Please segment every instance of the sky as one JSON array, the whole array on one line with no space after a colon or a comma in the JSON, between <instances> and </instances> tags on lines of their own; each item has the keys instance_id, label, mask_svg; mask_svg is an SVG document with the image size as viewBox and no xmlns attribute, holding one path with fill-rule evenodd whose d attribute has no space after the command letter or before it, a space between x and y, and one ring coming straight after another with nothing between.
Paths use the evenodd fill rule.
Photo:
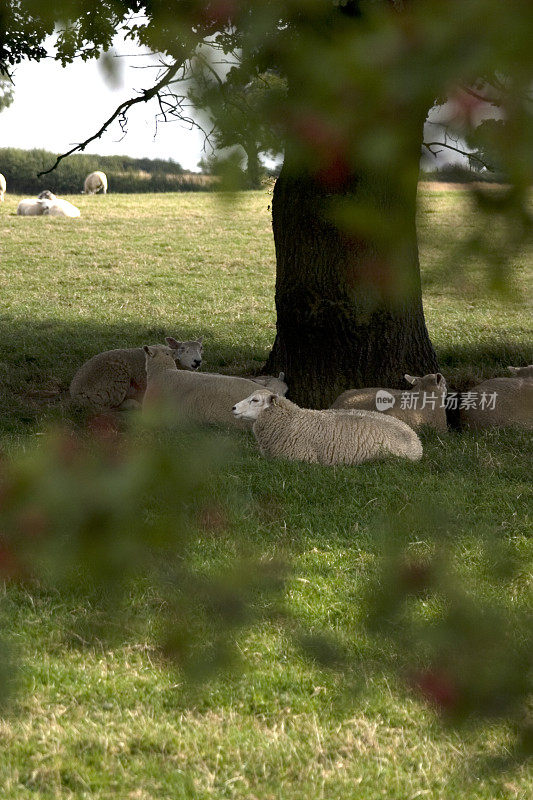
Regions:
<instances>
[{"instance_id":1,"label":"sky","mask_svg":"<svg viewBox=\"0 0 533 800\"><path fill-rule=\"evenodd\" d=\"M119 66L115 86L110 85L102 65L94 60L83 62L78 60L64 68L51 58L37 62L26 62L17 67L14 76L15 86L14 103L0 114L0 147L41 148L55 152L63 152L96 131L120 103L134 94L134 90L151 86L157 72L154 59L143 50L117 37L114 44L117 57L112 61ZM203 135L196 129L191 130L176 122L161 123L155 136L155 116L158 110L157 101L153 101L139 104L129 112L128 132L124 138L117 123L99 139L89 145L84 152L91 153L125 155L140 157L173 159L187 169L196 170L198 161L202 157Z\"/></svg>"},{"instance_id":2,"label":"sky","mask_svg":"<svg viewBox=\"0 0 533 800\"><path fill-rule=\"evenodd\" d=\"M16 68L14 103L0 114L0 147L41 148L54 152L64 152L96 131L122 101L134 96L136 90L150 87L157 74L156 59L145 50L117 36L114 42L114 57L111 62L117 67L114 80L110 82L102 63L94 60L86 62L78 60L64 68L50 57L38 62L25 62ZM173 159L189 170L197 170L198 162L203 155L204 136L197 128L190 129L175 121L159 124L156 131L155 117L158 111L157 100L136 105L128 114L128 129L125 137L117 122L97 140L85 148L87 153L126 155L138 157ZM434 166L465 160L450 151L440 153L437 161L431 160ZM434 125L425 129L432 140L443 132ZM437 121L446 115L446 109L432 111L432 118Z\"/></svg>"}]
</instances>

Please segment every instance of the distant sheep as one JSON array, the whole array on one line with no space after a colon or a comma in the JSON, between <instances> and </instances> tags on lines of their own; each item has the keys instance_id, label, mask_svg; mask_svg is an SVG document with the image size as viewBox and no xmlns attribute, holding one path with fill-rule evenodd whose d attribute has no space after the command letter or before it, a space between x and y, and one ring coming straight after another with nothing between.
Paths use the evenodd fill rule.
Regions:
<instances>
[{"instance_id":1,"label":"distant sheep","mask_svg":"<svg viewBox=\"0 0 533 800\"><path fill-rule=\"evenodd\" d=\"M441 373L437 373L418 377L405 374L405 378L414 388L410 390L381 389L377 387L358 389L350 389L342 393L331 405L330 409L353 409L378 411L401 420L416 430L424 424L442 431L446 430L447 426L445 405L447 390L445 379ZM383 406L377 409L376 402L377 398L383 400ZM391 404L386 406L387 401Z\"/></svg>"},{"instance_id":2,"label":"distant sheep","mask_svg":"<svg viewBox=\"0 0 533 800\"><path fill-rule=\"evenodd\" d=\"M103 194L107 194L108 183L106 174L101 171L96 171L89 174L86 178L84 184L84 189L82 193L87 194L95 194L99 192Z\"/></svg>"},{"instance_id":3,"label":"distant sheep","mask_svg":"<svg viewBox=\"0 0 533 800\"><path fill-rule=\"evenodd\" d=\"M528 429L533 429L533 364L526 367L511 367L507 368L517 377L497 377L485 381L461 395L460 416L462 427L476 429L495 427L519 426Z\"/></svg>"},{"instance_id":4,"label":"distant sheep","mask_svg":"<svg viewBox=\"0 0 533 800\"><path fill-rule=\"evenodd\" d=\"M236 418L253 422L253 431L263 455L327 465L345 464L354 465L391 456L399 456L415 461L422 457L422 445L416 433L400 420L372 411L342 411L302 409L284 397L273 394L267 389L261 389L233 406L233 413Z\"/></svg>"},{"instance_id":5,"label":"distant sheep","mask_svg":"<svg viewBox=\"0 0 533 800\"><path fill-rule=\"evenodd\" d=\"M55 198L42 213L51 216L57 216L75 218L80 216L80 210L70 202L66 200L58 198Z\"/></svg>"},{"instance_id":6,"label":"distant sheep","mask_svg":"<svg viewBox=\"0 0 533 800\"><path fill-rule=\"evenodd\" d=\"M49 190L42 190L37 197L37 199L41 200L45 200L56 201L56 196Z\"/></svg>"},{"instance_id":7,"label":"distant sheep","mask_svg":"<svg viewBox=\"0 0 533 800\"><path fill-rule=\"evenodd\" d=\"M6 180L4 175L0 173L0 202L4 202L4 195L6 191L7 187Z\"/></svg>"},{"instance_id":8,"label":"distant sheep","mask_svg":"<svg viewBox=\"0 0 533 800\"><path fill-rule=\"evenodd\" d=\"M121 409L139 407L146 389L145 351L141 348L131 348L106 351L96 355L83 364L75 374L70 385L70 394L72 399L82 405L94 408L117 408ZM178 341L172 337L167 337L168 348L164 346L174 364L185 370L196 370L202 365L202 339L191 341Z\"/></svg>"},{"instance_id":9,"label":"distant sheep","mask_svg":"<svg viewBox=\"0 0 533 800\"><path fill-rule=\"evenodd\" d=\"M250 429L250 425L241 421L237 421L231 411L233 405L241 399L257 389L257 382L251 379L212 373L195 373L178 371L164 346L145 346L146 360L147 388L142 409L164 401L184 417L202 423L214 423ZM279 387L279 378L272 378L273 384ZM270 379L265 375L267 383Z\"/></svg>"},{"instance_id":10,"label":"distant sheep","mask_svg":"<svg viewBox=\"0 0 533 800\"><path fill-rule=\"evenodd\" d=\"M51 201L47 199L27 198L20 201L17 207L17 215L30 216L39 216L45 214L51 205Z\"/></svg>"},{"instance_id":11,"label":"distant sheep","mask_svg":"<svg viewBox=\"0 0 533 800\"><path fill-rule=\"evenodd\" d=\"M277 378L274 376L267 375L251 376L249 379L258 384L269 389L273 393L284 395L288 392L288 386L284 379L285 377L284 373L280 372Z\"/></svg>"}]
</instances>

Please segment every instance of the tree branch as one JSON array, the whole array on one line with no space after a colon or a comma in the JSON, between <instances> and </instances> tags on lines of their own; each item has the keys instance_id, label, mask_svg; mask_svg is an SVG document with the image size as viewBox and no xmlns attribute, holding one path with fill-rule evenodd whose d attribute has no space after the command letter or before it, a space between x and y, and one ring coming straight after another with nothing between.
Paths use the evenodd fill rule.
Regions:
<instances>
[{"instance_id":1,"label":"tree branch","mask_svg":"<svg viewBox=\"0 0 533 800\"><path fill-rule=\"evenodd\" d=\"M475 153L466 151L460 148L451 145L445 142L423 142L423 146L427 148L430 153L434 156L438 155L431 148L435 146L439 146L447 148L467 157L475 160L484 167L490 171L492 171L491 166L485 162L478 156Z\"/></svg>"},{"instance_id":2,"label":"tree branch","mask_svg":"<svg viewBox=\"0 0 533 800\"><path fill-rule=\"evenodd\" d=\"M125 115L128 110L135 105L142 102L144 103L159 95L160 90L169 84L182 66L182 63L176 63L167 68L161 79L151 88L143 91L138 97L129 99L120 104L96 133L89 137L81 143L77 144L66 152L58 156L52 167L48 169L38 173L38 178L53 171L63 159L78 151L84 151L88 144L101 137L111 124L118 118L125 120Z\"/></svg>"}]
</instances>

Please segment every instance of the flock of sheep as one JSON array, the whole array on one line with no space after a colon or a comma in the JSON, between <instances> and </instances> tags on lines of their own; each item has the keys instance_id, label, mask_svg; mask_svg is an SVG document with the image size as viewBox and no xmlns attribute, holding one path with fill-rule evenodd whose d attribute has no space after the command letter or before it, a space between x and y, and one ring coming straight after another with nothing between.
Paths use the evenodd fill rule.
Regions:
<instances>
[{"instance_id":1,"label":"flock of sheep","mask_svg":"<svg viewBox=\"0 0 533 800\"><path fill-rule=\"evenodd\" d=\"M80 216L80 210L69 201L56 197L50 190L44 190L35 198L27 198L20 201L17 208L17 214L24 216L57 216L74 218ZM104 172L96 171L89 174L85 180L83 194L95 194L99 192L106 194L107 190L107 178ZM4 196L7 187L4 175L0 174L0 202L4 202Z\"/></svg>"},{"instance_id":2,"label":"flock of sheep","mask_svg":"<svg viewBox=\"0 0 533 800\"><path fill-rule=\"evenodd\" d=\"M419 460L422 455L422 445L416 432L423 424L444 432L447 428L446 408L451 407L445 379L440 373L417 377L404 375L413 388L405 391L375 387L347 390L336 399L330 409L319 411L299 408L285 397L288 388L283 375L248 378L197 372L202 363L202 339L181 342L167 336L166 344L108 351L95 356L79 368L70 385L70 394L73 401L95 410L139 408L161 401L173 407L182 416L203 423L215 423L252 429L264 455L325 464L356 464L388 456ZM513 377L492 378L464 394L456 403L463 427L473 429L511 425L533 429L533 365L526 367L509 367ZM21 200L16 211L18 215L80 217L80 211L71 203L45 190L36 197ZM107 193L107 176L97 170L86 177L83 194ZM0 173L0 202L4 200L6 181Z\"/></svg>"},{"instance_id":3,"label":"flock of sheep","mask_svg":"<svg viewBox=\"0 0 533 800\"><path fill-rule=\"evenodd\" d=\"M412 388L408 391L374 388L348 390L339 396L328 410L302 409L284 397L288 390L283 372L278 376L243 377L198 372L203 356L202 339L182 342L168 336L165 344L107 351L96 355L81 366L70 384L71 401L96 411L107 409L149 409L162 403L174 410L179 417L206 424L219 424L253 430L262 455L323 464L357 464L390 456L402 457L415 461L422 457L422 445L416 431L426 425L441 431L446 431L446 409L449 397L444 377L439 373L419 377L405 376ZM525 367L509 367L510 377L493 378L465 393L458 408L463 426L476 429L494 426L516 425L529 429L533 428L533 365ZM387 408L376 411L376 397L381 394L389 398ZM475 395L481 399L479 405L471 402Z\"/></svg>"}]
</instances>

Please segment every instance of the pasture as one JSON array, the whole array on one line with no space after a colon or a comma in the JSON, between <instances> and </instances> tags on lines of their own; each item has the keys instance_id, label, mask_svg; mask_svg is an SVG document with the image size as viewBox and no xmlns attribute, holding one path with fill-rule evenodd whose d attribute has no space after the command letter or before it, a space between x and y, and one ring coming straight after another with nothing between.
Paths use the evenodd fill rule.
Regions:
<instances>
[{"instance_id":1,"label":"pasture","mask_svg":"<svg viewBox=\"0 0 533 800\"><path fill-rule=\"evenodd\" d=\"M23 663L15 707L0 722L0 781L2 799L107 798L235 798L265 800L353 799L526 800L533 792L533 777L527 765L512 762L510 730L502 723L457 731L442 724L437 715L380 667L388 655L363 631L361 604L367 574L379 554L376 521L426 503L458 520L457 539L467 580L488 597L496 591L513 601L526 595L531 579L531 499L527 461L531 454L531 436L513 429L481 433L425 433L423 461L327 469L312 465L267 462L260 458L251 435L234 432L230 460L212 482L214 503L238 489L248 501L233 508L228 526L207 520L195 539L190 557L208 570L233 562L238 543L247 543L265 558L281 556L291 564L285 603L312 631L333 630L350 657L349 673L318 668L273 621L243 632L238 639L246 670L217 679L191 698L178 672L164 661L154 647L159 599L147 588L132 589L131 610L141 624L120 632L113 643L80 641L79 625L92 611L79 601L37 588L6 587L1 598L0 618ZM238 194L230 203L210 194L67 196L82 210L80 220L14 217L19 198L8 194L0 212L2 256L0 443L4 454L20 452L39 433L79 364L99 350L158 342L165 334L188 339L204 335L204 370L241 374L260 370L274 336L274 255L269 208L272 196L267 191ZM461 389L503 371L507 364L531 364L531 334L527 298L531 251L512 255L513 291L506 297L490 294L485 287L483 263L476 257L463 273L454 243L472 229L476 214L462 190L421 186L419 229L426 321L448 383ZM521 580L491 587L479 568L478 530L493 526L523 564Z\"/></svg>"}]
</instances>

